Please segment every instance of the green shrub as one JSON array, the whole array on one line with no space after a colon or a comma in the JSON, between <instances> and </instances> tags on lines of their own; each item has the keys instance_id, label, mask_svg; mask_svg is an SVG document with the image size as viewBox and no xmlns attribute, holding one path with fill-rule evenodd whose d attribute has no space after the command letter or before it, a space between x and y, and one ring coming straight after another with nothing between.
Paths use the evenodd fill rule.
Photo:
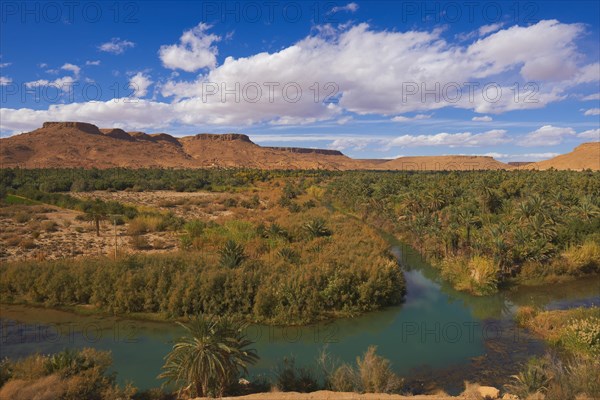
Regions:
<instances>
[{"instance_id":1,"label":"green shrub","mask_svg":"<svg viewBox=\"0 0 600 400\"><path fill-rule=\"evenodd\" d=\"M326 225L325 221L321 218L316 218L306 222L303 226L303 228L311 238L330 236L332 233L330 229Z\"/></svg>"},{"instance_id":2,"label":"green shrub","mask_svg":"<svg viewBox=\"0 0 600 400\"><path fill-rule=\"evenodd\" d=\"M319 388L318 380L315 373L310 368L304 367L296 367L294 357L290 358L284 358L282 362L275 368L275 386L281 391L287 392L292 391L304 393L311 392L318 390Z\"/></svg>"},{"instance_id":3,"label":"green shrub","mask_svg":"<svg viewBox=\"0 0 600 400\"><path fill-rule=\"evenodd\" d=\"M524 399L531 395L539 394L543 394L547 391L552 378L547 359L534 357L527 362L521 372L511 377L513 382L506 386L506 390L510 393L518 396Z\"/></svg>"},{"instance_id":4,"label":"green shrub","mask_svg":"<svg viewBox=\"0 0 600 400\"><path fill-rule=\"evenodd\" d=\"M236 268L243 262L246 257L244 253L244 245L239 244L232 240L228 240L223 248L219 251L220 255L220 265L225 268Z\"/></svg>"},{"instance_id":5,"label":"green shrub","mask_svg":"<svg viewBox=\"0 0 600 400\"><path fill-rule=\"evenodd\" d=\"M600 357L600 318L596 317L588 317L590 318L576 319L571 320L565 328L560 340L565 348L574 352L579 352L592 355L595 357Z\"/></svg>"},{"instance_id":6,"label":"green shrub","mask_svg":"<svg viewBox=\"0 0 600 400\"><path fill-rule=\"evenodd\" d=\"M196 220L187 221L189 222L185 223L184 228L190 238L196 238L202 236L203 232L206 227L206 223L202 221L195 219Z\"/></svg>"},{"instance_id":7,"label":"green shrub","mask_svg":"<svg viewBox=\"0 0 600 400\"><path fill-rule=\"evenodd\" d=\"M572 274L587 273L595 271L600 271L600 243L590 240L579 246L574 246L568 249L564 254L568 268L568 272Z\"/></svg>"}]
</instances>

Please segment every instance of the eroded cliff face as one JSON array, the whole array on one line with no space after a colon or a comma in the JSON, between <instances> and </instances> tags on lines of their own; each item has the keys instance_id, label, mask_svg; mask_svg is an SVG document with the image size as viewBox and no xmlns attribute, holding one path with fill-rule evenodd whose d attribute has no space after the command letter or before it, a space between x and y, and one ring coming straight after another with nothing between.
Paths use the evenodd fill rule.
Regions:
<instances>
[{"instance_id":1,"label":"eroded cliff face","mask_svg":"<svg viewBox=\"0 0 600 400\"><path fill-rule=\"evenodd\" d=\"M343 153L337 150L323 149L304 148L292 147L265 147L265 148L293 153L306 154L317 154L326 155L343 156Z\"/></svg>"},{"instance_id":2,"label":"eroded cliff face","mask_svg":"<svg viewBox=\"0 0 600 400\"><path fill-rule=\"evenodd\" d=\"M253 143L247 135L235 133L219 134L202 133L191 137L195 140L201 140L224 141L240 141L249 143Z\"/></svg>"},{"instance_id":3,"label":"eroded cliff face","mask_svg":"<svg viewBox=\"0 0 600 400\"><path fill-rule=\"evenodd\" d=\"M337 151L327 150L291 148L266 148L253 143L247 135L235 133L220 134L202 133L197 135L177 138L165 133L148 134L140 131L128 131L118 128L99 128L93 124L82 122L45 122L42 127L33 131L3 139L0 154L0 162L7 167L39 168L60 167L109 168L113 167L136 168L204 168L211 167L234 168L279 169L354 169L357 162Z\"/></svg>"}]
</instances>

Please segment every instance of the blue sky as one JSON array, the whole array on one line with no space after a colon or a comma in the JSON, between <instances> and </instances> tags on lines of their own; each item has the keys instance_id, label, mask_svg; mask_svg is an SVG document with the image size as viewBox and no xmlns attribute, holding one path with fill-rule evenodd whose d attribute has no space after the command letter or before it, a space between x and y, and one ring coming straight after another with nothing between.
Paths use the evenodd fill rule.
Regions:
<instances>
[{"instance_id":1,"label":"blue sky","mask_svg":"<svg viewBox=\"0 0 600 400\"><path fill-rule=\"evenodd\" d=\"M65 2L2 2L0 12L0 128L3 136L36 129L45 120L80 120L110 127L185 135L207 132L242 132L261 145L334 148L356 158L390 158L403 155L486 154L507 161L544 159L569 151L580 143L600 140L600 3L596 1L499 2L341 1Z\"/></svg>"}]
</instances>

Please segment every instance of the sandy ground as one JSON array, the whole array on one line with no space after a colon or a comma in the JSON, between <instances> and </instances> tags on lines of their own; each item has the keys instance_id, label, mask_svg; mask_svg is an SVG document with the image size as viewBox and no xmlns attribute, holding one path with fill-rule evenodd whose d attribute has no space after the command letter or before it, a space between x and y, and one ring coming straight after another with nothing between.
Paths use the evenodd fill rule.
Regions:
<instances>
[{"instance_id":1,"label":"sandy ground","mask_svg":"<svg viewBox=\"0 0 600 400\"><path fill-rule=\"evenodd\" d=\"M409 400L440 400L459 399L465 397L455 397L443 395L427 395L409 396L382 394L362 394L341 392L323 391L308 393L286 392L263 393L237 397L227 397L222 399L239 400ZM200 400L201 398L195 399Z\"/></svg>"},{"instance_id":2,"label":"sandy ground","mask_svg":"<svg viewBox=\"0 0 600 400\"><path fill-rule=\"evenodd\" d=\"M134 248L131 243L132 237L128 232L128 223L116 226L109 220L102 221L100 225L100 236L97 235L93 223L76 219L84 213L45 204L38 205L10 205L0 207L0 261L45 260L79 257L115 256L115 238L118 255L140 252L148 253L174 251L180 244L180 232L172 231L148 232L141 235L148 244L148 248ZM218 222L235 217L246 220L251 216L260 213L270 213L269 204L274 204L277 190L267 193L261 192L261 209L248 209L238 206L232 208L224 205L224 201L230 199L239 203L249 200L255 193L254 189L241 193L150 191L143 192L123 191L114 192L98 191L79 193L69 193L69 195L83 199L100 199L104 201L114 201L135 206L141 213L145 211L164 214L171 212L187 221L194 219Z\"/></svg>"},{"instance_id":3,"label":"sandy ground","mask_svg":"<svg viewBox=\"0 0 600 400\"><path fill-rule=\"evenodd\" d=\"M131 238L127 233L127 225L119 225L115 226L109 221L101 222L100 236L97 236L93 223L77 220L77 216L83 214L76 211L63 209L49 205L41 206L12 206L0 208L0 261L45 260L90 256L113 256L115 251L115 235L118 254L130 253L134 251L130 244ZM174 232L152 232L144 235L150 245L156 245L156 249L144 250L146 252L174 250L178 246L179 238ZM23 222L19 222L14 218L17 213L30 214L30 220ZM54 222L54 226L50 229L46 228L50 222Z\"/></svg>"}]
</instances>

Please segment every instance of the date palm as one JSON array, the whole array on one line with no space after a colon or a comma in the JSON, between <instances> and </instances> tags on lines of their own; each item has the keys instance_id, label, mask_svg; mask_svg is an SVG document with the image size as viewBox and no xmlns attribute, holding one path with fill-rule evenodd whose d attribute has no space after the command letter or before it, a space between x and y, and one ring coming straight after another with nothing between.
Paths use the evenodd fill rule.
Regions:
<instances>
[{"instance_id":1,"label":"date palm","mask_svg":"<svg viewBox=\"0 0 600 400\"><path fill-rule=\"evenodd\" d=\"M233 240L228 240L220 251L220 265L225 268L236 268L246 259L246 255L244 253L244 246L241 244L239 244Z\"/></svg>"},{"instance_id":2,"label":"date palm","mask_svg":"<svg viewBox=\"0 0 600 400\"><path fill-rule=\"evenodd\" d=\"M157 378L166 380L165 384L174 384L180 387L180 392L187 391L196 396L223 396L228 387L239 377L240 373L247 373L248 366L256 363L259 358L254 349L248 348L254 343L247 338L244 332L247 324L229 317L209 317L200 315L187 324L179 323L186 331L187 335L179 339L175 344L171 352L166 356L163 371Z\"/></svg>"},{"instance_id":3,"label":"date palm","mask_svg":"<svg viewBox=\"0 0 600 400\"><path fill-rule=\"evenodd\" d=\"M579 204L575 207L574 207L576 215L580 216L583 220L589 221L593 218L599 216L600 212L598 208L590 197L584 197L579 200Z\"/></svg>"},{"instance_id":4,"label":"date palm","mask_svg":"<svg viewBox=\"0 0 600 400\"><path fill-rule=\"evenodd\" d=\"M330 236L332 232L327 228L324 220L320 218L316 218L306 222L303 226L304 230L313 238L317 237Z\"/></svg>"},{"instance_id":5,"label":"date palm","mask_svg":"<svg viewBox=\"0 0 600 400\"><path fill-rule=\"evenodd\" d=\"M100 225L101 221L108 219L108 211L106 205L100 201L96 201L84 210L85 214L84 218L89 221L90 221L94 224L97 237L100 236Z\"/></svg>"}]
</instances>

